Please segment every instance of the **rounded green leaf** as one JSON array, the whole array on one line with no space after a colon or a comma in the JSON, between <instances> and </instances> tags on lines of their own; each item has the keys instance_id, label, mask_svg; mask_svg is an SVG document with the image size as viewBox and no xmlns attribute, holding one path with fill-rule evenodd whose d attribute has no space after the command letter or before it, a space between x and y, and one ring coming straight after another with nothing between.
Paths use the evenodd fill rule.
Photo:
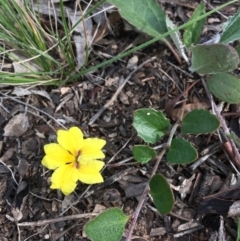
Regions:
<instances>
[{"instance_id":1,"label":"rounded green leaf","mask_svg":"<svg viewBox=\"0 0 240 241\"><path fill-rule=\"evenodd\" d=\"M124 228L128 220L128 217L123 213L121 209L117 208L110 208L102 213L98 216L92 220L87 223L84 228L84 229L86 233L87 237L93 241L120 241L122 237L124 230Z\"/></svg>"},{"instance_id":2,"label":"rounded green leaf","mask_svg":"<svg viewBox=\"0 0 240 241\"><path fill-rule=\"evenodd\" d=\"M182 133L191 134L203 134L210 133L214 131L219 128L220 124L220 123L217 117L209 112L208 110L196 109L186 114L182 122L181 131Z\"/></svg>"},{"instance_id":3,"label":"rounded green leaf","mask_svg":"<svg viewBox=\"0 0 240 241\"><path fill-rule=\"evenodd\" d=\"M222 44L212 44L210 45L197 45L192 47L192 65L190 69L192 71L199 72L197 73L204 74L213 74L223 72L227 72L236 69L239 63L239 56L236 50L232 47L228 45Z\"/></svg>"},{"instance_id":4,"label":"rounded green leaf","mask_svg":"<svg viewBox=\"0 0 240 241\"><path fill-rule=\"evenodd\" d=\"M164 215L170 213L173 207L174 203L174 198L173 193L171 189L169 184L163 175L157 174L158 175L154 175L150 181L149 185L150 187L150 193L153 199L154 204L159 212Z\"/></svg>"},{"instance_id":5,"label":"rounded green leaf","mask_svg":"<svg viewBox=\"0 0 240 241\"><path fill-rule=\"evenodd\" d=\"M198 154L197 151L190 142L187 141L182 138L177 138L173 139L170 147L168 152L166 156L167 161L173 164L186 164L190 163L194 161L198 158Z\"/></svg>"},{"instance_id":6,"label":"rounded green leaf","mask_svg":"<svg viewBox=\"0 0 240 241\"><path fill-rule=\"evenodd\" d=\"M135 145L133 148L133 155L134 159L142 164L144 164L146 163L156 156L156 152L150 147L145 145Z\"/></svg>"},{"instance_id":7,"label":"rounded green leaf","mask_svg":"<svg viewBox=\"0 0 240 241\"><path fill-rule=\"evenodd\" d=\"M219 73L214 75L213 75L207 79L207 85L209 89L213 94L215 96L221 100L226 102L231 103L237 104L240 103L240 79L231 74L227 73Z\"/></svg>"},{"instance_id":8,"label":"rounded green leaf","mask_svg":"<svg viewBox=\"0 0 240 241\"><path fill-rule=\"evenodd\" d=\"M136 130L138 134L145 142L155 144L167 131L169 127L169 120L163 115L161 111L157 111L153 109L144 108L138 110L134 113L133 124L133 125Z\"/></svg>"}]
</instances>

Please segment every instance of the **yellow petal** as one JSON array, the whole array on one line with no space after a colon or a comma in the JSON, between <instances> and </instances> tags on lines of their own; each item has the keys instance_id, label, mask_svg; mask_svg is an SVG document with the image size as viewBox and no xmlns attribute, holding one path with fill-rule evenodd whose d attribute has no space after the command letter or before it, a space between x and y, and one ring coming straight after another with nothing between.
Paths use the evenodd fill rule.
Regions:
<instances>
[{"instance_id":1,"label":"yellow petal","mask_svg":"<svg viewBox=\"0 0 240 241\"><path fill-rule=\"evenodd\" d=\"M42 160L42 165L43 165L49 169L55 169L65 164L66 163L73 162L75 159L76 158L72 155L65 149L58 144L54 143L52 143L44 146L44 150L46 154Z\"/></svg>"},{"instance_id":2,"label":"yellow petal","mask_svg":"<svg viewBox=\"0 0 240 241\"><path fill-rule=\"evenodd\" d=\"M53 172L51 179L52 184L50 188L55 189L59 189L65 194L63 195L68 195L74 191L77 185L77 181L79 177L79 175L78 170L74 167L74 163L72 163L60 167Z\"/></svg>"},{"instance_id":3,"label":"yellow petal","mask_svg":"<svg viewBox=\"0 0 240 241\"><path fill-rule=\"evenodd\" d=\"M103 168L104 164L104 162L96 160L86 161L87 160L82 160L79 162L80 164L79 170L78 168L79 173L88 174L93 174L97 173Z\"/></svg>"},{"instance_id":4,"label":"yellow petal","mask_svg":"<svg viewBox=\"0 0 240 241\"><path fill-rule=\"evenodd\" d=\"M106 141L101 139L95 138L86 138L88 139L84 139L80 157L81 159L88 160L101 159L105 157L104 153L101 150L106 143Z\"/></svg>"},{"instance_id":5,"label":"yellow petal","mask_svg":"<svg viewBox=\"0 0 240 241\"><path fill-rule=\"evenodd\" d=\"M82 160L80 163L80 168L78 169L79 177L79 181L80 181L87 184L92 184L99 183L103 182L103 178L99 172L102 168L104 166L104 162L100 161L90 161Z\"/></svg>"},{"instance_id":6,"label":"yellow petal","mask_svg":"<svg viewBox=\"0 0 240 241\"><path fill-rule=\"evenodd\" d=\"M90 174L81 173L81 175L79 175L79 181L83 182L81 183L92 184L101 183L103 182L103 178L100 173Z\"/></svg>"},{"instance_id":7,"label":"yellow petal","mask_svg":"<svg viewBox=\"0 0 240 241\"><path fill-rule=\"evenodd\" d=\"M83 142L83 134L81 130L77 127L73 127L68 130L69 131L63 130L59 130L57 134L58 135L57 140L60 145L71 153L75 156L77 156L78 152L79 150L80 152Z\"/></svg>"}]
</instances>

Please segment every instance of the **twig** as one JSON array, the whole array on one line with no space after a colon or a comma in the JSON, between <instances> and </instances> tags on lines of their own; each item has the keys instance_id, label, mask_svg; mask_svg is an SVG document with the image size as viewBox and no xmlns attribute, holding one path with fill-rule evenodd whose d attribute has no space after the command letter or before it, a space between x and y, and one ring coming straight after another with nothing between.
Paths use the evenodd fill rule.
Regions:
<instances>
[{"instance_id":1,"label":"twig","mask_svg":"<svg viewBox=\"0 0 240 241\"><path fill-rule=\"evenodd\" d=\"M179 67L168 61L166 62L170 65L184 74L193 79L194 77L194 76L190 74L186 71Z\"/></svg>"},{"instance_id":2,"label":"twig","mask_svg":"<svg viewBox=\"0 0 240 241\"><path fill-rule=\"evenodd\" d=\"M21 234L20 229L17 225L18 238L18 241L21 241Z\"/></svg>"},{"instance_id":3,"label":"twig","mask_svg":"<svg viewBox=\"0 0 240 241\"><path fill-rule=\"evenodd\" d=\"M121 152L127 145L133 137L132 135L126 142L113 156L112 158L111 156L111 158L107 163L102 170L102 171L105 170L106 167L112 162L113 162L118 155L120 152L121 154Z\"/></svg>"},{"instance_id":4,"label":"twig","mask_svg":"<svg viewBox=\"0 0 240 241\"><path fill-rule=\"evenodd\" d=\"M170 215L175 217L181 220L182 220L189 222L193 220L185 217L184 217L181 215L175 214L177 213L170 212Z\"/></svg>"},{"instance_id":5,"label":"twig","mask_svg":"<svg viewBox=\"0 0 240 241\"><path fill-rule=\"evenodd\" d=\"M237 174L238 175L240 175L240 173L238 169L236 168L235 164L231 161L230 156L226 155L227 158L232 167L235 171ZM219 133L220 137L222 136L224 138L225 142L228 142L228 138L222 129L219 129ZM223 147L225 154L227 153L227 152ZM223 143L223 141L220 142Z\"/></svg>"},{"instance_id":6,"label":"twig","mask_svg":"<svg viewBox=\"0 0 240 241\"><path fill-rule=\"evenodd\" d=\"M157 171L159 165L162 159L162 158L170 146L174 135L179 125L183 118L184 112L184 108L186 104L186 101L185 101L182 106L180 114L178 120L174 125L171 130L168 138L167 143L163 148L159 155L158 154L157 159L151 174L150 179L154 176ZM127 237L125 241L130 241L132 236L133 231L135 226L140 212L146 198L149 192L149 183L144 190L144 191L139 202L137 207L133 216L133 218ZM195 85L193 84L188 87L187 88L184 92L186 95L187 96L188 95L188 91Z\"/></svg>"},{"instance_id":7,"label":"twig","mask_svg":"<svg viewBox=\"0 0 240 241\"><path fill-rule=\"evenodd\" d=\"M240 170L240 162L238 162L238 159L237 161L236 156L233 150L233 147L229 141L228 141L224 143L223 142L222 146L224 150L225 150L227 154L235 165L236 165L239 170Z\"/></svg>"},{"instance_id":8,"label":"twig","mask_svg":"<svg viewBox=\"0 0 240 241\"><path fill-rule=\"evenodd\" d=\"M137 207L133 216L132 222L127 236L125 241L130 241L132 236L133 231L137 221L139 214L147 196L149 192L149 185L147 185L142 195ZM176 122L173 127L170 133L167 143L169 145L164 146L164 147L160 153L157 157L157 159L151 174L150 179L154 176L162 159L162 158L167 150L168 150L170 144L179 124L180 123Z\"/></svg>"},{"instance_id":9,"label":"twig","mask_svg":"<svg viewBox=\"0 0 240 241\"><path fill-rule=\"evenodd\" d=\"M23 240L26 241L30 239L35 236L39 235L40 232L41 234L48 225L46 225L46 226L41 229L41 230L37 232L25 239Z\"/></svg>"},{"instance_id":10,"label":"twig","mask_svg":"<svg viewBox=\"0 0 240 241\"><path fill-rule=\"evenodd\" d=\"M94 190L89 191L89 189L94 185L89 185L86 189L77 200L67 207L60 215L61 216L71 208L75 205L79 203L82 198L86 198L90 196L95 192L99 190L104 188L105 187L109 186L115 182L121 179L122 179L122 177L130 173L133 173L134 169L135 168L131 168L133 167L126 169L112 176L105 180L103 184L99 184L101 185L95 187Z\"/></svg>"},{"instance_id":11,"label":"twig","mask_svg":"<svg viewBox=\"0 0 240 241\"><path fill-rule=\"evenodd\" d=\"M104 188L105 187L109 186L119 180L122 179L122 178L130 173L132 174L136 172L138 170L132 167L128 168L122 171L115 174L107 179L106 179L104 183L99 185L94 188L95 189L89 192L84 195L84 198L86 198L93 194L95 192Z\"/></svg>"},{"instance_id":12,"label":"twig","mask_svg":"<svg viewBox=\"0 0 240 241\"><path fill-rule=\"evenodd\" d=\"M15 178L13 173L11 169L1 160L1 157L0 160L0 164L4 165L10 172L12 176L12 178L17 186L19 185Z\"/></svg>"},{"instance_id":13,"label":"twig","mask_svg":"<svg viewBox=\"0 0 240 241\"><path fill-rule=\"evenodd\" d=\"M29 193L33 196L39 199L51 202L55 201L60 202L62 203L63 201L56 198L52 198L52 199L45 198L34 193L30 191Z\"/></svg>"},{"instance_id":14,"label":"twig","mask_svg":"<svg viewBox=\"0 0 240 241\"><path fill-rule=\"evenodd\" d=\"M26 111L31 114L36 116L44 121L56 134L56 131L54 127L49 123L48 122L45 118L41 116L37 113L35 113L29 110ZM36 130L35 128L36 132L39 132Z\"/></svg>"},{"instance_id":15,"label":"twig","mask_svg":"<svg viewBox=\"0 0 240 241\"><path fill-rule=\"evenodd\" d=\"M175 85L179 91L181 94L182 92L182 90L181 89L174 79L170 76L164 71L159 67L158 70L163 74L169 78Z\"/></svg>"},{"instance_id":16,"label":"twig","mask_svg":"<svg viewBox=\"0 0 240 241\"><path fill-rule=\"evenodd\" d=\"M193 164L189 167L191 171L195 171L197 168L198 167L210 157L214 154L219 151L219 147L216 148L212 150L212 151L196 160Z\"/></svg>"},{"instance_id":17,"label":"twig","mask_svg":"<svg viewBox=\"0 0 240 241\"><path fill-rule=\"evenodd\" d=\"M63 231L54 235L55 236L51 238L51 241L52 241L63 240L61 239L60 238L66 234L72 229L78 225L80 225L78 224L82 221L80 220L76 223L75 223L68 228L63 230ZM64 240L64 238L62 239Z\"/></svg>"},{"instance_id":18,"label":"twig","mask_svg":"<svg viewBox=\"0 0 240 241\"><path fill-rule=\"evenodd\" d=\"M211 9L215 9L214 8L208 1L204 0L203 0ZM219 15L226 19L228 19L228 17L227 17L219 11L216 11Z\"/></svg>"},{"instance_id":19,"label":"twig","mask_svg":"<svg viewBox=\"0 0 240 241\"><path fill-rule=\"evenodd\" d=\"M106 164L111 167L116 167L124 165L128 165L125 163L134 159L132 155L131 157L129 157L123 160L113 164ZM168 144L165 143L154 147L151 148L155 150L161 149ZM133 163L136 164L137 164L137 162Z\"/></svg>"},{"instance_id":20,"label":"twig","mask_svg":"<svg viewBox=\"0 0 240 241\"><path fill-rule=\"evenodd\" d=\"M173 99L166 104L165 109L166 113L170 116L172 116L172 112L177 102L183 97L187 96L188 93L191 88L196 85L199 81L200 80L198 80L194 82L189 86L188 86L184 92L182 92ZM186 101L185 101L181 109L180 115L182 115L182 117L178 119L180 120L183 117L185 104L186 104Z\"/></svg>"},{"instance_id":21,"label":"twig","mask_svg":"<svg viewBox=\"0 0 240 241\"><path fill-rule=\"evenodd\" d=\"M199 225L193 228L186 230L184 230L173 235L174 238L177 238L183 236L187 234L190 234L199 230L205 229L204 228L204 226L199 224Z\"/></svg>"},{"instance_id":22,"label":"twig","mask_svg":"<svg viewBox=\"0 0 240 241\"><path fill-rule=\"evenodd\" d=\"M16 98L10 96L4 93L0 93L2 95L5 97L10 99L25 106L29 107L47 116L54 121L64 129L68 129L57 120L52 116L46 112L33 106L29 104L24 103L26 102L21 101Z\"/></svg>"},{"instance_id":23,"label":"twig","mask_svg":"<svg viewBox=\"0 0 240 241\"><path fill-rule=\"evenodd\" d=\"M91 119L89 122L89 124L90 126L95 123L96 120L101 116L103 112L109 108L116 99L117 97L120 93L128 81L132 76L132 75L140 69L146 64L156 59L156 57L153 57L145 61L141 64L134 70L130 73L120 86L119 86L117 90L110 100L102 107L100 109Z\"/></svg>"},{"instance_id":24,"label":"twig","mask_svg":"<svg viewBox=\"0 0 240 241\"><path fill-rule=\"evenodd\" d=\"M221 126L225 134L228 136L230 135L230 133L224 118L223 117L220 112L216 105L212 100L211 102L216 115L220 121L221 122ZM237 147L236 146L234 141L230 138L229 137L229 141L232 147L233 152L235 156L233 156L235 157L231 160L234 161L237 166L239 166L238 167L240 171L240 155ZM204 86L205 90L206 91L208 96L210 100L212 99L211 94L208 89L204 78L201 78L203 86Z\"/></svg>"},{"instance_id":25,"label":"twig","mask_svg":"<svg viewBox=\"0 0 240 241\"><path fill-rule=\"evenodd\" d=\"M71 220L72 219L76 219L87 218L91 216L96 216L100 214L98 213L87 213L83 214L79 214L66 216L53 219L39 220L41 221L31 222L24 222L16 224L20 227L25 226L41 226L46 225L52 223L63 221Z\"/></svg>"},{"instance_id":26,"label":"twig","mask_svg":"<svg viewBox=\"0 0 240 241\"><path fill-rule=\"evenodd\" d=\"M231 134L230 133L225 121L225 119L223 118L216 105L214 103L214 107L216 114L220 121L222 125L222 128L225 133L227 136ZM236 163L239 169L240 169L240 155L237 147L236 146L234 141L230 138L229 137L229 141L231 145L235 156L234 160L235 160L238 162Z\"/></svg>"},{"instance_id":27,"label":"twig","mask_svg":"<svg viewBox=\"0 0 240 241\"><path fill-rule=\"evenodd\" d=\"M177 61L179 65L182 65L182 61L181 58L180 58L178 53L170 43L170 41L169 43L166 39L162 39L162 42L164 42L173 54Z\"/></svg>"}]
</instances>

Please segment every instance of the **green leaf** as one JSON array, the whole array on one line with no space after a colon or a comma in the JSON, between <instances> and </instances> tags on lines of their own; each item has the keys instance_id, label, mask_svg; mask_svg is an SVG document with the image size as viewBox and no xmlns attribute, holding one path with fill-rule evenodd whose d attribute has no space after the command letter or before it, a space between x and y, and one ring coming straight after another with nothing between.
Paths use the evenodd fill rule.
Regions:
<instances>
[{"instance_id":1,"label":"green leaf","mask_svg":"<svg viewBox=\"0 0 240 241\"><path fill-rule=\"evenodd\" d=\"M203 134L210 133L214 131L219 128L220 124L220 123L217 117L209 112L208 110L196 109L192 111L188 113L187 113L182 122L181 131L182 133L191 134Z\"/></svg>"},{"instance_id":2,"label":"green leaf","mask_svg":"<svg viewBox=\"0 0 240 241\"><path fill-rule=\"evenodd\" d=\"M207 85L209 89L213 94L215 96L221 100L230 103L236 104L240 103L240 79L231 74L227 73L219 73L217 74L210 76L212 77L207 78Z\"/></svg>"},{"instance_id":3,"label":"green leaf","mask_svg":"<svg viewBox=\"0 0 240 241\"><path fill-rule=\"evenodd\" d=\"M153 109L147 108L137 110L134 114L133 123L134 128L135 128L138 134L145 142L155 144L167 131L169 127L169 120L163 115L161 111L157 111Z\"/></svg>"},{"instance_id":4,"label":"green leaf","mask_svg":"<svg viewBox=\"0 0 240 241\"><path fill-rule=\"evenodd\" d=\"M232 42L236 40L240 39L240 27L239 29L240 21L240 9L234 16L230 17L229 18L227 23L223 30L223 32L221 36L220 41L222 43L227 43Z\"/></svg>"},{"instance_id":5,"label":"green leaf","mask_svg":"<svg viewBox=\"0 0 240 241\"><path fill-rule=\"evenodd\" d=\"M117 7L121 16L141 31L151 36L156 37L168 31L167 30L167 29L165 21L165 17L166 17L165 13L157 2L156 0L140 0L142 1L136 0L106 0L110 3Z\"/></svg>"},{"instance_id":6,"label":"green leaf","mask_svg":"<svg viewBox=\"0 0 240 241\"><path fill-rule=\"evenodd\" d=\"M145 145L135 145L133 148L133 155L134 159L142 164L144 164L148 162L153 158L156 156L156 152L150 147Z\"/></svg>"},{"instance_id":7,"label":"green leaf","mask_svg":"<svg viewBox=\"0 0 240 241\"><path fill-rule=\"evenodd\" d=\"M170 36L176 47L179 52L186 62L189 63L188 57L186 56L184 48L184 45L181 39L180 32L178 31L176 31L172 33L171 32ZM168 31L170 31L177 28L173 22L167 17L169 16L166 16L166 23Z\"/></svg>"},{"instance_id":8,"label":"green leaf","mask_svg":"<svg viewBox=\"0 0 240 241\"><path fill-rule=\"evenodd\" d=\"M149 185L150 187L150 193L153 199L154 204L159 212L164 215L170 213L173 207L174 203L174 197L171 189L169 184L163 175L157 174L158 175L154 175L150 181Z\"/></svg>"},{"instance_id":9,"label":"green leaf","mask_svg":"<svg viewBox=\"0 0 240 241\"><path fill-rule=\"evenodd\" d=\"M172 142L169 150L166 156L167 161L173 164L186 164L190 163L194 161L198 158L198 154L197 151L190 142L187 141L182 138L174 138Z\"/></svg>"},{"instance_id":10,"label":"green leaf","mask_svg":"<svg viewBox=\"0 0 240 241\"><path fill-rule=\"evenodd\" d=\"M120 241L122 237L124 230L124 228L128 220L128 217L123 213L121 209L117 208L110 208L102 213L98 216L92 220L87 223L84 228L84 229L86 233L87 237L93 241Z\"/></svg>"},{"instance_id":11,"label":"green leaf","mask_svg":"<svg viewBox=\"0 0 240 241\"><path fill-rule=\"evenodd\" d=\"M186 46L186 47L190 47L192 43L193 44L197 44L199 42L200 36L203 30L206 19L207 18L204 18L186 27L184 33L183 37L183 41ZM206 4L202 3L200 4L199 4L193 13L189 21L193 20L204 14L205 14L205 5Z\"/></svg>"},{"instance_id":12,"label":"green leaf","mask_svg":"<svg viewBox=\"0 0 240 241\"><path fill-rule=\"evenodd\" d=\"M191 71L195 71L201 74L212 74L216 73L232 71L232 70L236 69L239 63L239 58L238 54L234 48L228 45L220 44L213 44L209 45L197 45L193 47L192 48L192 65L190 69Z\"/></svg>"}]
</instances>

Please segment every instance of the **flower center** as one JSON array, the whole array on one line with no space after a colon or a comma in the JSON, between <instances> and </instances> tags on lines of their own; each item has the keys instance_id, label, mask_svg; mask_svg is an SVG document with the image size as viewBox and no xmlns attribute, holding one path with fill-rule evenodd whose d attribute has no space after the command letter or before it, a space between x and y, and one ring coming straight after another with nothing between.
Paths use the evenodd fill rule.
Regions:
<instances>
[{"instance_id":1,"label":"flower center","mask_svg":"<svg viewBox=\"0 0 240 241\"><path fill-rule=\"evenodd\" d=\"M75 158L75 165L76 169L79 169L80 168L80 164L78 160L78 159L81 154L80 150L78 150L76 155Z\"/></svg>"}]
</instances>

